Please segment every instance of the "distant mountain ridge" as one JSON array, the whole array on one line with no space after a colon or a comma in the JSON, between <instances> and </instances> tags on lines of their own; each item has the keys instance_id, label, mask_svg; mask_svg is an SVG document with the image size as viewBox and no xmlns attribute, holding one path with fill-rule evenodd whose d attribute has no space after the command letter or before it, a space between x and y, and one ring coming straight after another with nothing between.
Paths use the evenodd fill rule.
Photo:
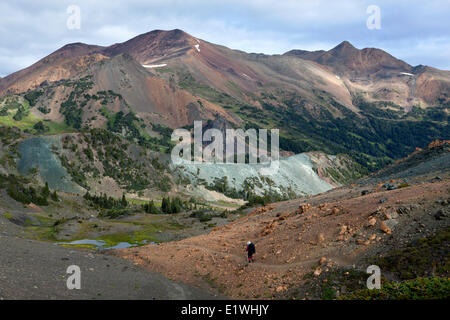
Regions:
<instances>
[{"instance_id":1,"label":"distant mountain ridge","mask_svg":"<svg viewBox=\"0 0 450 320\"><path fill-rule=\"evenodd\" d=\"M258 89L251 80L263 82L274 74L261 74L260 66L252 66L256 62L264 64L282 76L291 76L278 66L274 69L263 60L275 61L281 57L249 54L208 43L194 37L179 29L166 31L156 30L135 37L125 42L105 47L80 43L68 44L29 67L3 78L0 82L0 93L19 93L38 86L44 81L54 81L70 78L92 63L121 54L128 54L142 65L161 64L170 61L176 64L182 63L189 68L201 73L200 78L209 85L231 95L230 89L223 86L223 80L233 81L246 90L254 91ZM426 104L435 103L443 95L432 89L437 87L448 96L450 79L450 72L434 69L439 75L438 80L426 69L416 74L417 69L379 49L373 48L357 49L346 40L329 51L316 51L292 50L285 53L282 57L294 57L320 64L340 77L345 77L351 80L372 80L386 82L386 78L396 77L410 73L424 78L423 83L419 81L418 96L408 97L404 96L394 97L385 94L382 98L404 106L416 98ZM331 92L334 96L349 107L351 103L347 92ZM381 85L389 90L390 85L385 83ZM408 85L401 84L404 91ZM381 91L377 88L377 96ZM332 81L327 86L333 85Z\"/></svg>"},{"instance_id":2,"label":"distant mountain ridge","mask_svg":"<svg viewBox=\"0 0 450 320\"><path fill-rule=\"evenodd\" d=\"M298 50L291 50L284 55L292 55L304 59L313 61L330 67L339 74L351 77L356 77L360 76L373 77L379 73L394 72L411 72L413 67L406 63L394 57L382 50L374 48L365 48L361 50L357 49L349 41L344 41L334 48L328 51L313 51L313 52Z\"/></svg>"}]
</instances>

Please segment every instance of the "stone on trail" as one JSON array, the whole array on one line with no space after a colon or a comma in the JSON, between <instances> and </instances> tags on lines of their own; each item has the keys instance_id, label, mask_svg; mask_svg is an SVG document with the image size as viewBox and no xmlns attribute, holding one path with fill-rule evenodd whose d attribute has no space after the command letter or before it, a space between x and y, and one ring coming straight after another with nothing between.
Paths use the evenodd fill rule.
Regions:
<instances>
[{"instance_id":1,"label":"stone on trail","mask_svg":"<svg viewBox=\"0 0 450 320\"><path fill-rule=\"evenodd\" d=\"M391 234L392 232L390 228L388 227L384 221L382 221L380 225L380 230L387 234Z\"/></svg>"}]
</instances>

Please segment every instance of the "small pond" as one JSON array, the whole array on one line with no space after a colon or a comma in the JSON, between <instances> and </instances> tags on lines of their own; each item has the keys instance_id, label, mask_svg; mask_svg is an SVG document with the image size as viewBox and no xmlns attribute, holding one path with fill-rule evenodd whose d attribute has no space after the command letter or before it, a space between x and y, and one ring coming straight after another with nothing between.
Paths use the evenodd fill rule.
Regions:
<instances>
[{"instance_id":1,"label":"small pond","mask_svg":"<svg viewBox=\"0 0 450 320\"><path fill-rule=\"evenodd\" d=\"M133 247L139 246L147 244L156 244L154 241L150 242L146 240L139 242L141 243L136 243L120 242L113 246L109 245L105 241L101 240L89 239L83 239L81 240L77 240L69 242L59 242L55 244L60 245L69 246L88 245L93 246L97 249L103 250L120 249L128 248Z\"/></svg>"}]
</instances>

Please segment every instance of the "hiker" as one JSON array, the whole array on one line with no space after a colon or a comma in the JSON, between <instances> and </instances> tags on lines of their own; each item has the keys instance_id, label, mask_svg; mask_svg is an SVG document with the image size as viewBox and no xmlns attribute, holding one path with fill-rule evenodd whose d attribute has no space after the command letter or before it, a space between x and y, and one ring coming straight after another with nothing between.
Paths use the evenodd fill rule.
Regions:
<instances>
[{"instance_id":1,"label":"hiker","mask_svg":"<svg viewBox=\"0 0 450 320\"><path fill-rule=\"evenodd\" d=\"M256 253L255 246L251 241L248 241L246 250L248 254L248 263L254 262L254 257L252 256Z\"/></svg>"}]
</instances>

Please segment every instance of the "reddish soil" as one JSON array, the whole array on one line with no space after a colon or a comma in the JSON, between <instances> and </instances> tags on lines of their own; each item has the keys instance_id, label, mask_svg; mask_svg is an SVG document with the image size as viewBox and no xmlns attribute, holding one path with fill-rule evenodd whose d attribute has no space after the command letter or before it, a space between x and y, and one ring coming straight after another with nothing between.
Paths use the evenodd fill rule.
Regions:
<instances>
[{"instance_id":1,"label":"reddish soil","mask_svg":"<svg viewBox=\"0 0 450 320\"><path fill-rule=\"evenodd\" d=\"M154 271L159 272L170 278L197 286L211 286L219 290L222 294L235 298L262 298L280 296L289 289L302 284L304 275L313 271L318 275L332 266L345 266L358 265L362 257L403 245L414 238L433 232L449 221L437 221L433 215L442 206L441 202L448 205L448 200L450 189L450 178L433 182L425 182L394 190L388 191L380 185L371 187L353 186L335 189L329 192L317 195L306 200L293 200L269 205L255 210L246 216L225 226L215 228L208 234L173 242L115 251L116 254ZM245 244L248 239L256 244L256 263L248 265L246 261ZM361 195L362 190L368 190L369 194Z\"/></svg>"}]
</instances>

